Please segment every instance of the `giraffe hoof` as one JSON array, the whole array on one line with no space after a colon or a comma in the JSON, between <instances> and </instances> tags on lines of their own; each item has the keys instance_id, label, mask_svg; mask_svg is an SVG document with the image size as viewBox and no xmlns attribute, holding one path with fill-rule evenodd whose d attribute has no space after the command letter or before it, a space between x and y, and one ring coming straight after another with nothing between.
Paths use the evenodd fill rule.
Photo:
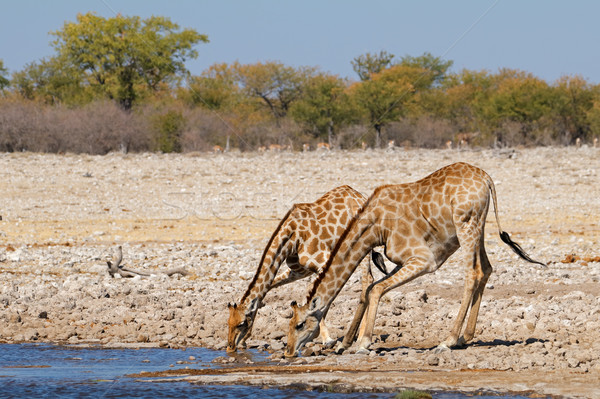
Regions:
<instances>
[{"instance_id":1,"label":"giraffe hoof","mask_svg":"<svg viewBox=\"0 0 600 399\"><path fill-rule=\"evenodd\" d=\"M446 344L442 343L443 344L439 344L433 351L435 354L439 354L450 350L450 349Z\"/></svg>"},{"instance_id":2,"label":"giraffe hoof","mask_svg":"<svg viewBox=\"0 0 600 399\"><path fill-rule=\"evenodd\" d=\"M368 355L370 352L370 350L366 348L360 347L362 348L357 349L356 354L364 355Z\"/></svg>"},{"instance_id":3,"label":"giraffe hoof","mask_svg":"<svg viewBox=\"0 0 600 399\"><path fill-rule=\"evenodd\" d=\"M341 355L345 350L346 349L341 342L338 342L334 349L334 353L338 355Z\"/></svg>"},{"instance_id":4,"label":"giraffe hoof","mask_svg":"<svg viewBox=\"0 0 600 399\"><path fill-rule=\"evenodd\" d=\"M332 349L337 341L333 339L328 339L327 341L323 342L323 347L327 349Z\"/></svg>"}]
</instances>

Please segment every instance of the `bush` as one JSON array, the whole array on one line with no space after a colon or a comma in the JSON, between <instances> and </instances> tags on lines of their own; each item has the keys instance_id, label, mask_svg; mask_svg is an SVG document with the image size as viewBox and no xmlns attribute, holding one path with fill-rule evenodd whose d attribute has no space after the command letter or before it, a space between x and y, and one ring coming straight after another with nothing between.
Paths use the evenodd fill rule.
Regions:
<instances>
[{"instance_id":1,"label":"bush","mask_svg":"<svg viewBox=\"0 0 600 399\"><path fill-rule=\"evenodd\" d=\"M202 108L187 109L184 114L185 124L181 137L182 151L186 152L199 151L210 151L214 145L219 145L225 148L227 141L227 135L235 136L233 129L229 124L226 117Z\"/></svg>"},{"instance_id":2,"label":"bush","mask_svg":"<svg viewBox=\"0 0 600 399\"><path fill-rule=\"evenodd\" d=\"M452 140L456 131L451 125L449 121L437 119L430 116L421 116L414 119L406 118L396 123L392 123L385 129L384 136L385 140L394 140L397 146L402 145L426 148L442 148L448 140Z\"/></svg>"},{"instance_id":3,"label":"bush","mask_svg":"<svg viewBox=\"0 0 600 399\"><path fill-rule=\"evenodd\" d=\"M105 154L112 151L146 151L150 149L146 125L138 116L124 111L112 102L105 101L92 103L80 108L71 109L60 106L47 106L28 101L6 101L0 101L0 151L67 152L99 154Z\"/></svg>"},{"instance_id":4,"label":"bush","mask_svg":"<svg viewBox=\"0 0 600 399\"><path fill-rule=\"evenodd\" d=\"M182 151L181 137L185 124L185 119L180 111L172 110L168 110L166 113L157 115L152 118L152 128L154 132L155 146L155 150L157 150L165 153L178 152Z\"/></svg>"},{"instance_id":5,"label":"bush","mask_svg":"<svg viewBox=\"0 0 600 399\"><path fill-rule=\"evenodd\" d=\"M334 138L333 148L351 149L362 148L362 143L370 144L370 143L374 142L374 130L369 128L365 125L352 125L342 129Z\"/></svg>"}]
</instances>

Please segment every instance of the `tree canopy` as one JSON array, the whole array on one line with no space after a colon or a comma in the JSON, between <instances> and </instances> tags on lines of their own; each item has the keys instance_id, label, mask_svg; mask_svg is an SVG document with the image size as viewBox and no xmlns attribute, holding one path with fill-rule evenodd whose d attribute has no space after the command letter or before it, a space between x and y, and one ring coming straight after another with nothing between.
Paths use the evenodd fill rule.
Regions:
<instances>
[{"instance_id":1,"label":"tree canopy","mask_svg":"<svg viewBox=\"0 0 600 399\"><path fill-rule=\"evenodd\" d=\"M362 81L370 80L372 74L378 73L391 66L394 55L383 50L376 54L368 53L358 56L351 61L354 70Z\"/></svg>"},{"instance_id":2,"label":"tree canopy","mask_svg":"<svg viewBox=\"0 0 600 399\"><path fill-rule=\"evenodd\" d=\"M4 66L3 60L0 59L0 91L2 91L8 86L10 82L7 76L8 75L8 71Z\"/></svg>"},{"instance_id":3,"label":"tree canopy","mask_svg":"<svg viewBox=\"0 0 600 399\"><path fill-rule=\"evenodd\" d=\"M431 84L441 84L446 77L449 69L454 62L450 60L444 60L439 57L436 57L427 52L422 55L414 57L409 55L402 57L402 58L399 64L404 66L423 69L426 74L428 79L431 79Z\"/></svg>"},{"instance_id":4,"label":"tree canopy","mask_svg":"<svg viewBox=\"0 0 600 399\"><path fill-rule=\"evenodd\" d=\"M305 85L301 99L296 102L292 108L291 113L294 119L304 125L313 137L320 137L327 140L329 144L332 144L334 136L342 127L358 120L356 116L356 106L354 108L346 90L347 82L336 76L324 73L320 73L310 78Z\"/></svg>"},{"instance_id":5,"label":"tree canopy","mask_svg":"<svg viewBox=\"0 0 600 399\"><path fill-rule=\"evenodd\" d=\"M295 148L327 140L330 145L350 148L361 144L379 148L386 139L403 145L442 146L466 136L473 137L472 145L491 146L596 143L600 137L600 87L577 75L566 75L554 82L548 82L527 72L512 69L451 71L453 62L426 52L417 56L406 55L398 59L387 51L362 54L350 62L359 79L343 78L311 66L295 67L275 61L216 63L192 77L186 68L186 62L198 56L197 45L208 41L208 37L190 29L183 29L163 16L147 18L120 16L105 18L90 13L78 15L76 21L67 23L53 34L54 55L30 63L10 75L0 59L0 148L8 151L33 150L105 152L115 150L199 151L217 145L251 150L274 143ZM85 121L94 121L89 133Z\"/></svg>"},{"instance_id":6,"label":"tree canopy","mask_svg":"<svg viewBox=\"0 0 600 399\"><path fill-rule=\"evenodd\" d=\"M82 83L115 100L125 109L130 109L146 90L153 92L163 89L187 72L185 65L186 60L196 58L198 54L194 47L198 42L208 42L208 37L190 29L181 29L167 18L154 16L144 20L137 16L129 17L119 15L112 18L104 18L91 13L77 15L77 22L66 22L62 29L53 33L56 38L53 44L60 63L71 66L79 72Z\"/></svg>"}]
</instances>

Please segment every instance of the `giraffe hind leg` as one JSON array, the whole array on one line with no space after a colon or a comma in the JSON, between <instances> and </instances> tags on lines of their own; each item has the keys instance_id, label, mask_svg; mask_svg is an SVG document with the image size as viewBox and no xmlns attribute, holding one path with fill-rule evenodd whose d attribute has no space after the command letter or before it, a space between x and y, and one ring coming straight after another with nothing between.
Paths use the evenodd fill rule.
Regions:
<instances>
[{"instance_id":1,"label":"giraffe hind leg","mask_svg":"<svg viewBox=\"0 0 600 399\"><path fill-rule=\"evenodd\" d=\"M466 272L464 289L460 307L453 327L448 337L436 347L436 352L440 352L455 347L463 346L466 342L465 337L460 337L461 330L467 313L472 304L476 305L476 310L470 315L469 319L474 333L481 297L487 278L482 267L482 258L481 254L486 252L482 250L483 238L483 218L473 217L458 229L457 233L460 244L464 251L465 259ZM479 297L476 296L479 291Z\"/></svg>"},{"instance_id":2,"label":"giraffe hind leg","mask_svg":"<svg viewBox=\"0 0 600 399\"><path fill-rule=\"evenodd\" d=\"M471 308L463 336L466 343L473 339L475 332L476 324L484 290L488 280L492 272L492 267L487 256L484 246L483 239L482 239L480 247L480 259L483 275L483 276L479 283L475 288Z\"/></svg>"}]
</instances>

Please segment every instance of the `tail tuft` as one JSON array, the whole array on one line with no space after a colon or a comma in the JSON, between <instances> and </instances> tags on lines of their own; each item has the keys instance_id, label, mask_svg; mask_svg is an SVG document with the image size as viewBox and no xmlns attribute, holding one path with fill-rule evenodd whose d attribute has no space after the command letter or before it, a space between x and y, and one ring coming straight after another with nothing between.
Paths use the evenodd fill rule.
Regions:
<instances>
[{"instance_id":1,"label":"tail tuft","mask_svg":"<svg viewBox=\"0 0 600 399\"><path fill-rule=\"evenodd\" d=\"M507 232L501 231L500 236L501 240L509 246L510 246L513 251L523 259L529 262L541 265L545 267L547 266L546 264L532 259L529 255L526 254L519 244L511 240L510 236Z\"/></svg>"},{"instance_id":2,"label":"tail tuft","mask_svg":"<svg viewBox=\"0 0 600 399\"><path fill-rule=\"evenodd\" d=\"M386 267L383 256L379 253L375 251L371 251L371 256L373 263L379 271L381 271L384 275L388 275L388 273L386 269Z\"/></svg>"}]
</instances>

